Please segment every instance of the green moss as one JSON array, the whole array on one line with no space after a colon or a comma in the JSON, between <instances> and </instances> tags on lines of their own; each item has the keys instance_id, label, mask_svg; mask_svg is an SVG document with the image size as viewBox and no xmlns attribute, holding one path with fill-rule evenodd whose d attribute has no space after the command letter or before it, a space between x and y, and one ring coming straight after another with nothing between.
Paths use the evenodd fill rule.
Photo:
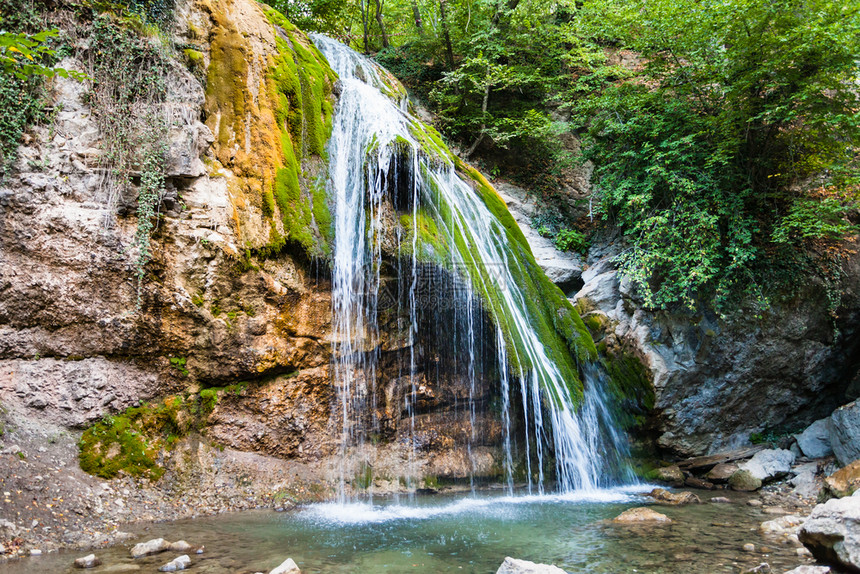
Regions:
<instances>
[{"instance_id":1,"label":"green moss","mask_svg":"<svg viewBox=\"0 0 860 574\"><path fill-rule=\"evenodd\" d=\"M404 233L405 240L400 245L400 256L412 256L412 238L416 236L417 242L417 260L424 262L430 262L445 265L450 248L445 234L440 232L434 215L428 207L422 206L416 210L416 217L411 213L401 215L399 221ZM415 233L416 229L417 220L417 237Z\"/></svg>"},{"instance_id":2,"label":"green moss","mask_svg":"<svg viewBox=\"0 0 860 574\"><path fill-rule=\"evenodd\" d=\"M373 484L373 471L372 466L368 463L362 463L354 478L353 484L359 489L367 489Z\"/></svg>"},{"instance_id":3,"label":"green moss","mask_svg":"<svg viewBox=\"0 0 860 574\"><path fill-rule=\"evenodd\" d=\"M510 248L507 266L515 281L522 290L529 321L552 361L557 365L574 401L581 399L582 391L578 365L597 359L597 350L585 324L560 289L549 280L536 263L527 241L501 198L481 174L455 157L457 170L472 183L477 194L499 223L508 240ZM488 271L467 240L455 228L454 239L457 250L465 262L473 282L495 321L502 329L509 352L509 360L514 367L523 369L530 368L522 333L509 323L505 307L488 278ZM554 392L550 387L544 386L550 392Z\"/></svg>"},{"instance_id":4,"label":"green moss","mask_svg":"<svg viewBox=\"0 0 860 574\"><path fill-rule=\"evenodd\" d=\"M280 213L287 239L299 243L312 257L330 256L332 239L331 216L324 185L317 181L310 181L302 172L302 160L311 156L325 157L325 146L331 134L333 113L331 94L337 76L317 49L282 14L271 8L262 6L275 29L278 54L270 71L275 92L270 95L276 104L275 116L281 130L281 150L284 166L277 170L273 192L264 198L264 213L273 215L276 204ZM277 236L270 245L272 249L281 241Z\"/></svg>"},{"instance_id":5,"label":"green moss","mask_svg":"<svg viewBox=\"0 0 860 574\"><path fill-rule=\"evenodd\" d=\"M79 459L81 467L85 472L108 479L116 477L120 472L156 481L166 472L160 462L162 450L172 448L177 441L193 431L204 429L208 418L222 398L228 394L242 395L247 387L247 383L240 383L224 387L203 389L197 394L169 396L156 403L145 403L138 407L133 407L115 415L106 417L85 431L79 443Z\"/></svg>"},{"instance_id":6,"label":"green moss","mask_svg":"<svg viewBox=\"0 0 860 574\"><path fill-rule=\"evenodd\" d=\"M643 424L647 415L654 407L656 398L648 369L636 355L624 349L608 349L603 343L602 347L607 356L603 362L609 378L609 390L616 399L612 402L618 407L616 416L623 428L633 428Z\"/></svg>"},{"instance_id":7,"label":"green moss","mask_svg":"<svg viewBox=\"0 0 860 574\"><path fill-rule=\"evenodd\" d=\"M169 359L169 364L183 376L188 376L189 372L186 367L186 357L173 357Z\"/></svg>"},{"instance_id":8,"label":"green moss","mask_svg":"<svg viewBox=\"0 0 860 574\"><path fill-rule=\"evenodd\" d=\"M246 85L248 74L243 38L235 29L225 26L215 26L213 30L213 36L211 41L210 62L207 74L206 90L207 108L211 110L218 110L220 114L211 116L212 122L209 127L213 130L218 143L219 161L226 166L230 161L230 155L236 134L244 134L244 123L246 116L246 101L251 98Z\"/></svg>"}]
</instances>

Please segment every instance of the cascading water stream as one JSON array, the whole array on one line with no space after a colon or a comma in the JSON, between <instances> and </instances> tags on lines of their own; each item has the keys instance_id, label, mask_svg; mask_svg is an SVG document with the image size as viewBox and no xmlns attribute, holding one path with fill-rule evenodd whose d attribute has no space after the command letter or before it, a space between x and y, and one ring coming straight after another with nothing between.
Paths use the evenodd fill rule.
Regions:
<instances>
[{"instance_id":1,"label":"cascading water stream","mask_svg":"<svg viewBox=\"0 0 860 574\"><path fill-rule=\"evenodd\" d=\"M329 194L334 203L335 225L333 267L334 382L338 392L343 465L349 448L362 442L368 430L362 422L373 405L378 374L375 351L379 342L378 310L384 237L387 233L385 211L392 194L405 199L405 211L412 216L411 236L397 239L408 246L411 258L400 271L407 289L405 310L412 324L408 326L409 364L404 367L410 387L404 398L412 437L415 432L419 268L419 215L431 217L451 248L444 265L459 277L463 292L451 295L465 303L455 340L462 342L469 388L469 418L472 428L467 449L471 456L475 434L476 354L484 336L492 336L501 400L505 483L513 493L515 466L513 447L517 437L524 447L523 465L529 492L544 493L548 480L544 472L546 462L553 459L556 489L562 492L596 489L618 479L625 480L626 439L616 428L606 399L602 374L594 365L581 365L585 391L577 406L562 374L529 321L525 296L511 271L515 255L501 224L474 190L457 172L446 152L433 154L421 148L427 145L422 124L408 113L405 94L385 81L385 73L375 63L330 38L314 34L313 40L340 77L340 91L328 153L330 160ZM494 333L481 333L477 313L486 306L478 294L492 292L497 299L496 314L501 314L509 328L507 340L497 319ZM515 389L520 395L525 423L518 437L513 436L512 399ZM340 499L346 501L344 478L346 470L342 467ZM483 272L470 272L477 264Z\"/></svg>"}]
</instances>

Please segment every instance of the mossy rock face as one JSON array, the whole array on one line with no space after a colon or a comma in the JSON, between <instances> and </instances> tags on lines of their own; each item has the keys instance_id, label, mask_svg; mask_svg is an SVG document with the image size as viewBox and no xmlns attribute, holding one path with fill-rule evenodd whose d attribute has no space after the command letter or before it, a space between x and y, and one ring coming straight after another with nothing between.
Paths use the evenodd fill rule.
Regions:
<instances>
[{"instance_id":1,"label":"mossy rock face","mask_svg":"<svg viewBox=\"0 0 860 574\"><path fill-rule=\"evenodd\" d=\"M548 279L536 262L529 245L503 200L485 178L476 170L455 157L455 165L459 173L468 181L486 206L500 224L507 238L510 249L508 267L515 281L522 291L528 319L549 357L558 368L572 398L576 403L582 398L583 388L579 373L579 365L597 360L597 350L587 328L577 312L560 289ZM528 364L521 333L510 324L497 294L485 288L481 294L495 320L503 330L510 360L515 368L528 370L532 365ZM476 284L489 284L477 280ZM474 269L483 269L479 264ZM458 245L461 250L466 246Z\"/></svg>"},{"instance_id":2,"label":"mossy rock face","mask_svg":"<svg viewBox=\"0 0 860 574\"><path fill-rule=\"evenodd\" d=\"M176 441L195 431L202 431L205 427L209 416L226 393L240 394L245 390L245 383L224 387L203 389L198 394L171 395L156 403L147 403L104 418L84 432L79 443L79 460L83 471L109 480L122 473L157 481L166 472L160 461L163 450L172 448Z\"/></svg>"},{"instance_id":3,"label":"mossy rock face","mask_svg":"<svg viewBox=\"0 0 860 574\"><path fill-rule=\"evenodd\" d=\"M234 221L241 246L265 257L278 251L288 242L298 245L312 258L326 258L331 254L332 223L324 182L326 167L325 147L331 134L334 96L332 92L337 76L309 39L278 12L264 5L259 5L260 21L255 24L270 27L261 39L242 32L229 15L231 11L222 7L211 8L209 64L206 73L206 122L215 136L215 160L211 172L228 178L228 187L236 214ZM263 218L263 226L252 217L255 213ZM227 4L236 4L239 0L222 0Z\"/></svg>"},{"instance_id":4,"label":"mossy rock face","mask_svg":"<svg viewBox=\"0 0 860 574\"><path fill-rule=\"evenodd\" d=\"M728 480L728 484L732 490L741 491L755 491L762 487L762 481L752 475L749 471L741 469L736 471Z\"/></svg>"}]
</instances>

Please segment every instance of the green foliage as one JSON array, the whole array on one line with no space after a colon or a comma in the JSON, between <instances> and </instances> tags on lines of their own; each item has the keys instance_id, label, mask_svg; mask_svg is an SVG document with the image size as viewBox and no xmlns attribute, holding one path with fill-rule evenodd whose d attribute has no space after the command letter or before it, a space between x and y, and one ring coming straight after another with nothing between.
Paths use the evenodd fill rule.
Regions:
<instances>
[{"instance_id":1,"label":"green foliage","mask_svg":"<svg viewBox=\"0 0 860 574\"><path fill-rule=\"evenodd\" d=\"M48 115L44 110L44 79L57 75L82 79L83 75L54 66L63 52L64 35L55 29L46 29L44 15L45 7L38 2L21 3L10 0L0 0L0 180L6 175L17 157L17 150L27 126L45 121Z\"/></svg>"},{"instance_id":2,"label":"green foliage","mask_svg":"<svg viewBox=\"0 0 860 574\"><path fill-rule=\"evenodd\" d=\"M169 360L170 365L179 372L182 376L188 376L189 372L185 365L187 361L186 357L171 357Z\"/></svg>"},{"instance_id":3,"label":"green foliage","mask_svg":"<svg viewBox=\"0 0 860 574\"><path fill-rule=\"evenodd\" d=\"M565 228L557 233L554 239L554 244L557 249L561 251L576 251L584 254L588 245L584 234L578 230Z\"/></svg>"},{"instance_id":4,"label":"green foliage","mask_svg":"<svg viewBox=\"0 0 860 574\"><path fill-rule=\"evenodd\" d=\"M192 432L205 430L208 418L222 397L228 394L239 395L247 388L246 382L226 387L203 389L197 394L173 395L155 403L145 403L137 407L129 408L115 415L108 416L85 431L79 443L79 460L83 471L108 479L116 477L120 472L157 481L165 472L162 462L162 451L173 447L178 440ZM170 363L176 367L184 367L185 358L173 358Z\"/></svg>"},{"instance_id":5,"label":"green foliage","mask_svg":"<svg viewBox=\"0 0 860 574\"><path fill-rule=\"evenodd\" d=\"M103 153L100 159L101 166L109 176L106 180L109 206L115 206L119 198L133 186L135 176L139 176L137 207L137 228L134 240L135 251L134 272L137 284L137 310L141 309L147 265L152 257L150 238L157 222L157 209L164 191L165 179L164 167L168 144L168 121L158 106L165 101L167 94L166 76L169 65L169 55L162 45L153 43L115 16L106 13L96 17L92 22L91 41L98 49L92 51L90 61L91 89L88 98L101 133Z\"/></svg>"},{"instance_id":6,"label":"green foliage","mask_svg":"<svg viewBox=\"0 0 860 574\"><path fill-rule=\"evenodd\" d=\"M635 282L649 307L664 308L680 304L690 308L712 299L717 310L728 314L743 300L765 307L773 290L766 279L773 260L786 254L775 245L793 243L796 251L815 241L837 241L856 231L843 217L856 206L857 145L860 140L860 123L857 119L856 57L860 50L860 17L857 9L823 0L772 3L760 0L697 3L682 1L617 2L613 0L586 1L581 16L582 28L596 39L634 50L643 56L639 68L615 71L619 80L576 104L578 119L589 129L584 140L585 157L593 161L603 215L623 229L630 248L619 257L623 272ZM607 78L606 66L595 75Z\"/></svg>"}]
</instances>

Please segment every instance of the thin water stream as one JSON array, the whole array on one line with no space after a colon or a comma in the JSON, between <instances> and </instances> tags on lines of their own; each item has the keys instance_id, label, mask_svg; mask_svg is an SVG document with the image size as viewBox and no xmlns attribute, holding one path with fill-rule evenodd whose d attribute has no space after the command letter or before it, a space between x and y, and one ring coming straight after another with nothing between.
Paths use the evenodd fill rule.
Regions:
<instances>
[{"instance_id":1,"label":"thin water stream","mask_svg":"<svg viewBox=\"0 0 860 574\"><path fill-rule=\"evenodd\" d=\"M480 497L438 495L419 497L410 502L377 497L373 506L365 503L311 505L287 512L255 511L167 523L122 527L136 535L129 545L96 551L105 565L89 571L98 574L119 571L149 573L176 556L171 552L133 561L127 551L131 543L158 537L205 545L205 553L192 556L191 572L213 574L246 574L269 571L288 557L294 558L304 574L332 574L384 572L426 574L446 572L492 574L507 555L557 565L572 573L607 574L647 573L656 574L732 573L767 561L775 572L781 572L805 562L795 555L795 548L762 538L757 529L760 522L774 517L744 504L747 494L720 492L734 501L730 504L706 504L675 507L652 507L673 519L670 525L633 527L611 524L610 520L626 509L645 502L629 488L559 495L510 497L502 492L482 492ZM0 565L0 573L9 574L40 572L71 573L73 559L89 552L62 552ZM742 545L750 542L756 545L756 553L743 552Z\"/></svg>"}]
</instances>

